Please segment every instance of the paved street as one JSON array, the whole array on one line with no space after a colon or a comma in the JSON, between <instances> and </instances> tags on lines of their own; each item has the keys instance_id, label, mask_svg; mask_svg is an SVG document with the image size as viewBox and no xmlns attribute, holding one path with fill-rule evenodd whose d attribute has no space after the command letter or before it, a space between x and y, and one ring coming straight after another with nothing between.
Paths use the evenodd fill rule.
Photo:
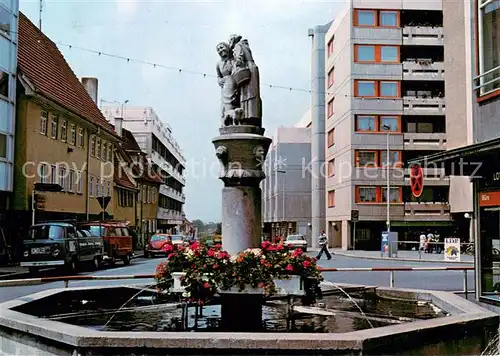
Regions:
<instances>
[{"instance_id":1,"label":"paved street","mask_svg":"<svg viewBox=\"0 0 500 356\"><path fill-rule=\"evenodd\" d=\"M409 272L395 272L395 286L400 287L457 291L463 289L463 271L409 271ZM445 267L443 263L427 263L396 261L383 261L363 259L340 256L336 256L328 262L324 257L320 262L320 266L327 267ZM343 283L389 286L389 272L329 272L324 274L326 280ZM154 273L155 267L162 260L161 258L149 259L139 258L132 261L132 265L125 267L119 266L114 268L110 268L96 272L86 272L82 275L126 275ZM0 302L5 301L40 291L52 288L64 288L64 282L54 282L41 285L18 287L10 287L0 288ZM128 281L124 280L108 281L80 281L70 282L70 286L118 285L123 284L145 284L153 282L152 280L135 280ZM474 287L473 272L469 271L468 275L469 291ZM456 263L451 266L458 266Z\"/></svg>"}]
</instances>

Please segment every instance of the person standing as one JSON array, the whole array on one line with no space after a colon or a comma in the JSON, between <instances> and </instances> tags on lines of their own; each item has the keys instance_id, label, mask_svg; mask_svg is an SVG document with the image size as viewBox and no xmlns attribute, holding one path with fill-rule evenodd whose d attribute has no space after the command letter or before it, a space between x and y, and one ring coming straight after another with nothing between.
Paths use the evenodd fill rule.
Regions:
<instances>
[{"instance_id":1,"label":"person standing","mask_svg":"<svg viewBox=\"0 0 500 356\"><path fill-rule=\"evenodd\" d=\"M319 244L321 248L318 255L316 256L317 260L320 260L323 253L325 253L327 257L328 261L329 260L332 258L331 254L328 249L328 240L326 235L324 231L321 231L320 235L318 238L318 244Z\"/></svg>"}]
</instances>

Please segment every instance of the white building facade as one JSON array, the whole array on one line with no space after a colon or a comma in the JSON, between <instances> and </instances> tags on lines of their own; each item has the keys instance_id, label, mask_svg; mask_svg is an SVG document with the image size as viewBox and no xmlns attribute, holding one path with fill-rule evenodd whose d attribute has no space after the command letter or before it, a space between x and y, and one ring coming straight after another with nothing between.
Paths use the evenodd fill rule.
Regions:
<instances>
[{"instance_id":1,"label":"white building facade","mask_svg":"<svg viewBox=\"0 0 500 356\"><path fill-rule=\"evenodd\" d=\"M159 118L156 112L150 107L136 107L106 106L101 109L105 117L113 123L114 118L123 116L123 127L131 132L134 136L142 151L146 153L153 168L159 170L166 183L160 186L160 193L157 220L157 229L172 232L179 231L184 219L184 213L185 195L183 191L186 183L184 172L186 165L186 161L179 145L173 136L171 127Z\"/></svg>"},{"instance_id":2,"label":"white building facade","mask_svg":"<svg viewBox=\"0 0 500 356\"><path fill-rule=\"evenodd\" d=\"M15 125L17 54L18 11L19 4L19 0L0 0L0 218L8 203L8 198L13 189L14 142Z\"/></svg>"}]
</instances>

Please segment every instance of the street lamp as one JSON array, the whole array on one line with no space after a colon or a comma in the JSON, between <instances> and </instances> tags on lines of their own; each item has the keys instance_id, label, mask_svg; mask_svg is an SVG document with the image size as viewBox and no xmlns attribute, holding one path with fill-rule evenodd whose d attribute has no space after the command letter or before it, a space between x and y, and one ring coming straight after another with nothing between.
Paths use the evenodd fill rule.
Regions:
<instances>
[{"instance_id":1,"label":"street lamp","mask_svg":"<svg viewBox=\"0 0 500 356\"><path fill-rule=\"evenodd\" d=\"M387 135L386 134L387 139L386 154L387 155L386 160L386 182L387 186L386 191L387 189L386 196L386 204L387 202L386 209L386 218L387 230L389 233L390 229L390 175L389 177L390 171L390 157L389 136L391 129L392 128L388 125L385 124L381 127L386 131Z\"/></svg>"},{"instance_id":2,"label":"street lamp","mask_svg":"<svg viewBox=\"0 0 500 356\"><path fill-rule=\"evenodd\" d=\"M125 119L124 112L124 108L129 101L130 100L126 100L122 103L121 108L121 115L123 119Z\"/></svg>"},{"instance_id":3,"label":"street lamp","mask_svg":"<svg viewBox=\"0 0 500 356\"><path fill-rule=\"evenodd\" d=\"M283 174L282 194L282 212L283 224L285 224L285 195L286 177L286 171L282 170L276 170L277 173L279 173Z\"/></svg>"}]
</instances>

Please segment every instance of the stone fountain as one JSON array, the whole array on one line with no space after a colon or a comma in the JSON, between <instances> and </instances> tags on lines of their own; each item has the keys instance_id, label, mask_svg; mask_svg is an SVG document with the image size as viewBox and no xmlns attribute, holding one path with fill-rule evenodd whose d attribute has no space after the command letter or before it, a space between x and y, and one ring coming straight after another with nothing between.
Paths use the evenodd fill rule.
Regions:
<instances>
[{"instance_id":1,"label":"stone fountain","mask_svg":"<svg viewBox=\"0 0 500 356\"><path fill-rule=\"evenodd\" d=\"M259 184L266 177L262 168L272 139L263 136L265 130L262 126L262 102L260 96L259 70L255 63L247 40L238 35L232 35L228 42L222 42L217 45L216 49L220 57L216 67L218 82L221 89L221 120L220 135L212 140L222 168L219 178L225 183L222 193L222 244L224 249L232 255L246 249L259 247L261 240L261 191Z\"/></svg>"}]
</instances>

